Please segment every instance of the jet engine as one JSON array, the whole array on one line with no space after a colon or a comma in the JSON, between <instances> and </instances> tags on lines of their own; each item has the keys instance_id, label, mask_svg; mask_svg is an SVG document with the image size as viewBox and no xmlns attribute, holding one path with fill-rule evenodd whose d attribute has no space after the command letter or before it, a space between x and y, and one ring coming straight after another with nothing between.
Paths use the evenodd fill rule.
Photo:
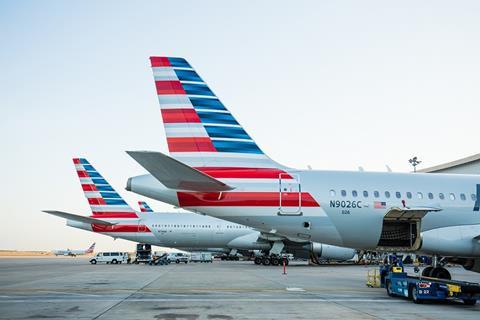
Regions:
<instances>
[{"instance_id":1,"label":"jet engine","mask_svg":"<svg viewBox=\"0 0 480 320\"><path fill-rule=\"evenodd\" d=\"M480 233L480 227L476 225L467 225L465 226L456 226L433 229L422 233L422 243L420 251L430 254L436 254L440 256L451 257L463 257L468 258L470 257L475 259L480 256L480 244L476 237L478 237Z\"/></svg>"},{"instance_id":2,"label":"jet engine","mask_svg":"<svg viewBox=\"0 0 480 320\"><path fill-rule=\"evenodd\" d=\"M348 248L339 247L315 242L311 243L302 245L304 246L299 246L292 244L288 244L286 247L286 251L293 254L294 256L309 259L316 263L319 263L319 260L327 260L344 261L352 259L356 255L356 250Z\"/></svg>"}]
</instances>

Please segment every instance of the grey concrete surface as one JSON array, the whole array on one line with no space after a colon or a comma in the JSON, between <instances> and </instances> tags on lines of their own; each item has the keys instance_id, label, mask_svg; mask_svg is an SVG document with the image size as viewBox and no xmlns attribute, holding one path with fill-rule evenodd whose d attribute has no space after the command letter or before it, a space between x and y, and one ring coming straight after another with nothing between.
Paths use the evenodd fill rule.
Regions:
<instances>
[{"instance_id":1,"label":"grey concrete surface","mask_svg":"<svg viewBox=\"0 0 480 320\"><path fill-rule=\"evenodd\" d=\"M206 319L405 319L480 319L480 305L469 307L457 302L435 303L416 305L405 299L388 297L383 289L369 288L365 285L367 269L374 267L354 266L308 266L301 262L288 267L288 275L283 275L280 267L270 267L256 266L249 262L215 262L211 264L198 264L159 266L129 265L90 265L86 258L1 258L0 263L0 319L161 319L166 320L183 319L187 320ZM480 283L480 275L456 267L450 269L455 278Z\"/></svg>"}]
</instances>

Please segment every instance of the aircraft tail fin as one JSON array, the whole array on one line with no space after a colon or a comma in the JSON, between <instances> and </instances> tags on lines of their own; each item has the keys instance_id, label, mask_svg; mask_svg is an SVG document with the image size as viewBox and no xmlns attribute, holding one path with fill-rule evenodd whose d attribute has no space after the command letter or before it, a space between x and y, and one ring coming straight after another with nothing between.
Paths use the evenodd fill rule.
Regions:
<instances>
[{"instance_id":1,"label":"aircraft tail fin","mask_svg":"<svg viewBox=\"0 0 480 320\"><path fill-rule=\"evenodd\" d=\"M92 217L97 218L138 218L136 213L122 198L113 188L85 158L74 158L73 160L81 185L92 211Z\"/></svg>"},{"instance_id":2,"label":"aircraft tail fin","mask_svg":"<svg viewBox=\"0 0 480 320\"><path fill-rule=\"evenodd\" d=\"M94 251L94 250L96 243L94 242L86 251L86 253L93 253Z\"/></svg>"},{"instance_id":3,"label":"aircraft tail fin","mask_svg":"<svg viewBox=\"0 0 480 320\"><path fill-rule=\"evenodd\" d=\"M140 208L141 213L142 212L154 212L145 201L138 201L138 204Z\"/></svg>"},{"instance_id":4,"label":"aircraft tail fin","mask_svg":"<svg viewBox=\"0 0 480 320\"><path fill-rule=\"evenodd\" d=\"M176 57L150 57L156 88L167 139L168 148L171 156L193 167L228 167L277 168L281 166L271 160L261 149L202 79L185 59Z\"/></svg>"}]
</instances>

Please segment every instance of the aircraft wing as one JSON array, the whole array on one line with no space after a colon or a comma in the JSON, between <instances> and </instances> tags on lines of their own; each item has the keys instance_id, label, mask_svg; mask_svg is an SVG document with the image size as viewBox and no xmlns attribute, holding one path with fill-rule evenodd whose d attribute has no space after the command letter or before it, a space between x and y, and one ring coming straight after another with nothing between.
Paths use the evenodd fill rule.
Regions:
<instances>
[{"instance_id":1,"label":"aircraft wing","mask_svg":"<svg viewBox=\"0 0 480 320\"><path fill-rule=\"evenodd\" d=\"M102 220L83 216L78 215L60 211L50 210L43 210L43 212L63 218L70 220L74 220L80 222L91 224L104 225L109 226L117 224L106 221Z\"/></svg>"},{"instance_id":2,"label":"aircraft wing","mask_svg":"<svg viewBox=\"0 0 480 320\"><path fill-rule=\"evenodd\" d=\"M145 151L127 151L128 154L151 174L159 181L168 188L176 190L181 190L205 192L220 192L234 189L233 188L222 182L183 163L159 152Z\"/></svg>"}]
</instances>

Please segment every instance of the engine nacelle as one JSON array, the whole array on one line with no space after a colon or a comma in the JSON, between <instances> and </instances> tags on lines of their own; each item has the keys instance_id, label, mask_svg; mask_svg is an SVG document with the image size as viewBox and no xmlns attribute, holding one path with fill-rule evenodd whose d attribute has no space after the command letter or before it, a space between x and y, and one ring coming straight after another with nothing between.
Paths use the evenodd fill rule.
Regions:
<instances>
[{"instance_id":1,"label":"engine nacelle","mask_svg":"<svg viewBox=\"0 0 480 320\"><path fill-rule=\"evenodd\" d=\"M343 261L352 259L356 255L356 250L349 248L334 246L315 242L311 244L311 249L314 254L320 259L330 260Z\"/></svg>"},{"instance_id":2,"label":"engine nacelle","mask_svg":"<svg viewBox=\"0 0 480 320\"><path fill-rule=\"evenodd\" d=\"M480 244L478 240L474 238L480 234L480 226L476 225L467 225L465 226L456 226L440 228L422 232L422 244L420 250L422 252L430 254L435 254L448 257L464 257L466 258L471 257L473 258L480 257Z\"/></svg>"}]
</instances>

